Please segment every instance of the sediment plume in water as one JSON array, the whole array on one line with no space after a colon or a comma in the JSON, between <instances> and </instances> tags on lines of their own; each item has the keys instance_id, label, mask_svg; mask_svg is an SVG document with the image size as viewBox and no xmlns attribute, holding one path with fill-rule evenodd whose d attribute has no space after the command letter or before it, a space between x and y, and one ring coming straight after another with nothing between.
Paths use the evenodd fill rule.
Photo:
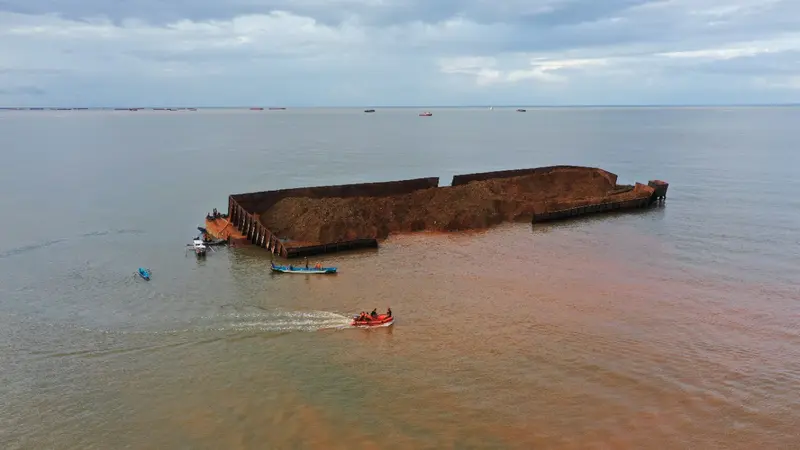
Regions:
<instances>
[{"instance_id":1,"label":"sediment plume in water","mask_svg":"<svg viewBox=\"0 0 800 450\"><path fill-rule=\"evenodd\" d=\"M261 215L261 222L278 235L298 242L311 243L338 242L362 238L384 239L392 233L428 230L437 231L454 231L485 228L504 222L531 218L534 212L550 211L611 201L623 201L642 197L642 193L635 189L618 186L602 170L581 168L560 168L551 172L473 182L463 185L426 189L402 195L381 197L319 198L321 199L293 197L282 199Z\"/></svg>"}]
</instances>

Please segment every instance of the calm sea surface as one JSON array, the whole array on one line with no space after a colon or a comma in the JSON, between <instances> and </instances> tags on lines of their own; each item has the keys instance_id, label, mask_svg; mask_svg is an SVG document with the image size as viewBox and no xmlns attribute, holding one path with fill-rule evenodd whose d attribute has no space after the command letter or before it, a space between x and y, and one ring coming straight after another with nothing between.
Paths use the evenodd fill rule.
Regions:
<instances>
[{"instance_id":1,"label":"calm sea surface","mask_svg":"<svg viewBox=\"0 0 800 450\"><path fill-rule=\"evenodd\" d=\"M558 108L528 110L442 109L423 119L413 109L331 110L152 112L80 111L0 112L0 372L0 447L7 449L168 448L172 449L533 448L576 449L797 448L800 417L800 150L800 108ZM208 210L227 207L227 194L277 188L439 176L446 185L454 174L555 164L594 165L617 173L623 183L660 178L671 183L666 206L642 213L593 218L546 226L512 224L469 234L415 234L390 238L379 250L324 257L322 262L340 267L337 277L271 276L266 252L254 249L222 249L201 262L184 250ZM389 306L396 312L395 327L367 331L343 329L352 313ZM150 283L133 276L139 265L153 270Z\"/></svg>"}]
</instances>

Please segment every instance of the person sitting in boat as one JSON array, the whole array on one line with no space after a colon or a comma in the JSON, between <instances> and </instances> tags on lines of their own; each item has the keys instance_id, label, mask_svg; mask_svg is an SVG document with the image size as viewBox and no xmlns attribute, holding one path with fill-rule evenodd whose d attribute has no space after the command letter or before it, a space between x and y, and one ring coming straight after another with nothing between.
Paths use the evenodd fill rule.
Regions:
<instances>
[{"instance_id":1,"label":"person sitting in boat","mask_svg":"<svg viewBox=\"0 0 800 450\"><path fill-rule=\"evenodd\" d=\"M368 321L369 319L366 312L364 311L362 311L359 316L357 320L358 321Z\"/></svg>"},{"instance_id":2,"label":"person sitting in boat","mask_svg":"<svg viewBox=\"0 0 800 450\"><path fill-rule=\"evenodd\" d=\"M377 308L375 308L370 314L371 318L373 319L377 319L378 317Z\"/></svg>"},{"instance_id":3,"label":"person sitting in boat","mask_svg":"<svg viewBox=\"0 0 800 450\"><path fill-rule=\"evenodd\" d=\"M321 270L322 268L322 264L318 262L319 263L316 263L314 267L316 268L314 269Z\"/></svg>"},{"instance_id":4,"label":"person sitting in boat","mask_svg":"<svg viewBox=\"0 0 800 450\"><path fill-rule=\"evenodd\" d=\"M389 318L387 317L392 317L392 311L390 307L388 307L387 310L386 317Z\"/></svg>"},{"instance_id":5,"label":"person sitting in boat","mask_svg":"<svg viewBox=\"0 0 800 450\"><path fill-rule=\"evenodd\" d=\"M290 264L289 266L289 270L294 270L294 269L293 265Z\"/></svg>"}]
</instances>

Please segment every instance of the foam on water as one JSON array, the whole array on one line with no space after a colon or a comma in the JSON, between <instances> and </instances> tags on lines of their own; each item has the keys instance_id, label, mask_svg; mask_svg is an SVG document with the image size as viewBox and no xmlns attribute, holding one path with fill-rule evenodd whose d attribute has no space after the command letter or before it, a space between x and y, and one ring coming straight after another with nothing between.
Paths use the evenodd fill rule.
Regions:
<instances>
[{"instance_id":1,"label":"foam on water","mask_svg":"<svg viewBox=\"0 0 800 450\"><path fill-rule=\"evenodd\" d=\"M182 323L174 323L167 325L144 324L135 326L131 329L95 329L87 327L78 327L86 332L96 332L113 335L173 335L191 333L226 332L310 332L329 329L340 329L349 328L352 320L349 316L333 312L323 311L260 311L244 313L240 312L198 317Z\"/></svg>"},{"instance_id":2,"label":"foam on water","mask_svg":"<svg viewBox=\"0 0 800 450\"><path fill-rule=\"evenodd\" d=\"M325 329L340 329L348 327L351 319L347 316L337 313L322 311L312 311L310 312L278 312L239 316L229 325L229 329L240 331L263 331L270 332L303 331L307 332Z\"/></svg>"},{"instance_id":3,"label":"foam on water","mask_svg":"<svg viewBox=\"0 0 800 450\"><path fill-rule=\"evenodd\" d=\"M309 332L327 329L341 329L349 326L351 319L347 316L329 311L259 311L244 313L231 313L214 316L208 316L200 317L181 327L167 331L161 331L157 333L204 332L210 331L261 332Z\"/></svg>"}]
</instances>

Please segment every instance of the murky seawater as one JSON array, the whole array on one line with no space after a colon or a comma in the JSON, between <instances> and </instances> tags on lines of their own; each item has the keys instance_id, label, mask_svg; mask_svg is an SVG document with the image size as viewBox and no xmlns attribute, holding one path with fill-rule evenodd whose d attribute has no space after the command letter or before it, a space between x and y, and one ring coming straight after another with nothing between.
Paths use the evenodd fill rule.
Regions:
<instances>
[{"instance_id":1,"label":"murky seawater","mask_svg":"<svg viewBox=\"0 0 800 450\"><path fill-rule=\"evenodd\" d=\"M370 115L338 110L264 112L260 111L0 113L0 207L7 214L0 243L0 443L3 448L511 448L608 449L729 448L791 448L796 445L800 383L799 201L790 196L800 185L792 170L800 165L795 146L800 109L613 109L509 110L442 110L423 120L410 110L389 110ZM378 250L326 256L323 261L341 268L336 276L271 275L268 256L258 249L221 249L200 262L183 249L208 209L225 207L229 193L294 186L439 176L446 182L452 174L554 164L596 165L619 174L621 183L659 178L671 182L667 206L642 213L606 216L550 225L509 224L477 233L395 235ZM395 326L374 330L347 329L350 314L389 306L397 316ZM150 266L154 278L147 283L133 275L138 266Z\"/></svg>"}]
</instances>

